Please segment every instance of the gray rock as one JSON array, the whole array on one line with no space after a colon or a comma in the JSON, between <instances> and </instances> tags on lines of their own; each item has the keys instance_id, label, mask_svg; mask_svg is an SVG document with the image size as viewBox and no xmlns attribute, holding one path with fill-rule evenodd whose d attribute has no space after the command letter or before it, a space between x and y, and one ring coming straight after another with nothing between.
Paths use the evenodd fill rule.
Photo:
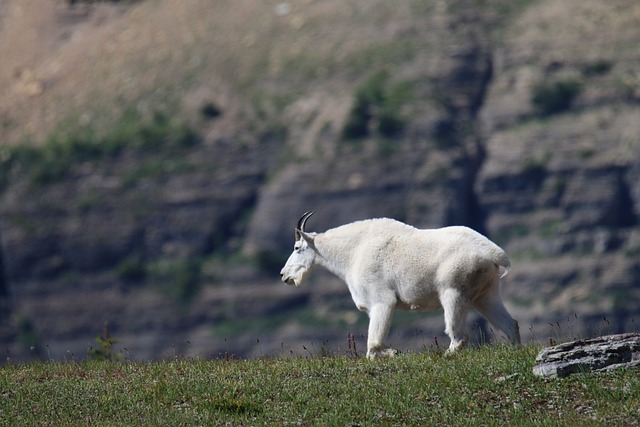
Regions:
<instances>
[{"instance_id":1,"label":"gray rock","mask_svg":"<svg viewBox=\"0 0 640 427\"><path fill-rule=\"evenodd\" d=\"M542 349L536 359L536 363L533 368L533 373L539 376L561 378L568 376L574 373L595 372L607 371L623 367L640 367L640 333L627 333L606 336L590 339L573 341Z\"/></svg>"}]
</instances>

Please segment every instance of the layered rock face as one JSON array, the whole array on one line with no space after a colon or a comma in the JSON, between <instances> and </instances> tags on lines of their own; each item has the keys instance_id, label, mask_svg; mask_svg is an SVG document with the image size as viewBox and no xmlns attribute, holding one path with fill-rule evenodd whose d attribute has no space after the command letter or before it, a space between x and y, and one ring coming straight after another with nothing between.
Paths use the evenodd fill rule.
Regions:
<instances>
[{"instance_id":1,"label":"layered rock face","mask_svg":"<svg viewBox=\"0 0 640 427\"><path fill-rule=\"evenodd\" d=\"M170 0L157 4L88 6L67 31L110 40L109 55L126 49L129 58L146 58L153 66L145 74L152 89L139 95L134 116L141 122L124 145L103 130L98 149L79 137L72 155L48 139L38 151L3 148L0 215L3 275L0 282L3 304L2 343L11 358L50 357L56 359L84 358L107 321L122 353L136 359L224 355L255 356L344 350L348 331L364 343L366 316L355 311L345 286L327 274L316 272L302 289L289 289L279 282L277 273L293 244L293 227L302 211L317 211L307 228L319 231L364 218L389 216L422 228L464 223L486 234L509 252L513 266L504 283L504 301L521 326L524 340L546 341L636 330L640 317L640 225L640 81L637 71L640 8L632 1L542 1L515 10L500 0L481 7L463 0L449 5L411 2L391 8L384 2L355 2L346 13L338 1L274 8L253 1L238 2L203 23L208 2L194 2L186 8ZM72 114L47 108L70 90L50 57L30 67L51 78L41 94L0 93L17 99L15 111L1 110L8 136L33 126L33 116L43 123ZM441 313L397 315L390 338L397 347L418 349L444 340ZM179 42L174 51L190 52L182 86L168 80L172 54L145 50L144 39ZM180 103L176 116L150 111L148 102L163 99L156 88L171 85ZM154 21L171 15L174 7L182 37L151 36ZM58 54L72 62L80 37L61 38ZM76 89L107 70L99 63L76 77ZM0 3L5 13L0 33L15 28L5 20L16 15L16 2ZM229 37L232 19L253 24L236 41ZM470 332L481 337L493 331L472 314ZM95 107L81 94L76 97L93 118ZM243 54L237 58L226 51L230 42ZM227 30L210 40L205 37L219 27ZM68 159L61 167L53 160Z\"/></svg>"},{"instance_id":2,"label":"layered rock face","mask_svg":"<svg viewBox=\"0 0 640 427\"><path fill-rule=\"evenodd\" d=\"M475 187L487 215L486 226L519 266L512 295L525 324L537 325L548 322L546 329L556 329L561 337L580 337L610 330L617 332L637 330L638 310L635 303L640 295L637 280L638 264L638 136L638 86L620 84L630 77L632 57L638 57L635 49L628 50L627 35L600 37L600 24L625 28L631 22L627 16L619 16L598 2L588 2L577 5L544 3L531 8L514 23L505 43L496 53L495 76L482 113L483 121L488 133L486 141L487 158ZM549 94L564 93L571 102L564 106ZM574 99L566 90L572 85L579 89ZM546 25L553 29L554 37L542 30ZM558 20L570 14L573 18L563 24Z\"/></svg>"}]
</instances>

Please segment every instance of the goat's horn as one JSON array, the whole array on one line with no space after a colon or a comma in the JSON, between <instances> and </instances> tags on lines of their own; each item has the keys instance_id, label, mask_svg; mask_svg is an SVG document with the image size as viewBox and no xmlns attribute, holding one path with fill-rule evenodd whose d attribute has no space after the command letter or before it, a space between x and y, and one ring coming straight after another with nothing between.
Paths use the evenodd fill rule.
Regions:
<instances>
[{"instance_id":1,"label":"goat's horn","mask_svg":"<svg viewBox=\"0 0 640 427\"><path fill-rule=\"evenodd\" d=\"M309 218L311 216L314 214L314 211L306 211L300 218L297 224L296 231L296 239L297 241L300 237L297 230L303 231L304 233L304 229L306 222Z\"/></svg>"}]
</instances>

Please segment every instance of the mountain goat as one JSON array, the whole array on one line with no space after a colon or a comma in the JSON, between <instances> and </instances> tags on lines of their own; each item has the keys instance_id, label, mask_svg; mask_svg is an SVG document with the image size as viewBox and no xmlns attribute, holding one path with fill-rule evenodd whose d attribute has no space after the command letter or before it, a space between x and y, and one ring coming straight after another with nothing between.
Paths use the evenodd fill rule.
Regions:
<instances>
[{"instance_id":1,"label":"mountain goat","mask_svg":"<svg viewBox=\"0 0 640 427\"><path fill-rule=\"evenodd\" d=\"M322 266L346 282L355 305L369 315L367 354L368 359L395 355L397 351L382 344L389 330L394 309L419 310L444 309L445 331L451 341L447 352L453 352L465 344L465 326L468 309L471 305L496 328L505 333L511 342L520 343L519 325L505 309L500 294L500 279L508 272L510 261L502 249L484 236L466 227L456 226L437 229L418 229L395 220L384 218L359 221L328 230L323 233L305 232L305 223L314 212L306 212L299 220L296 228L294 249L280 273L283 283L299 287L315 266ZM505 270L500 276L500 266Z\"/></svg>"}]
</instances>

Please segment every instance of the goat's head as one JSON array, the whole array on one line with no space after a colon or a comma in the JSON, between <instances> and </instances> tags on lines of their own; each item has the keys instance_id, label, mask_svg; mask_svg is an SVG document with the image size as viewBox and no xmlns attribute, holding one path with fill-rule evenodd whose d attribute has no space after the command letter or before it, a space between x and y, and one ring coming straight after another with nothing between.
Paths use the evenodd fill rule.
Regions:
<instances>
[{"instance_id":1,"label":"goat's head","mask_svg":"<svg viewBox=\"0 0 640 427\"><path fill-rule=\"evenodd\" d=\"M309 211L302 215L297 224L295 231L295 238L294 249L280 273L282 281L289 285L294 285L298 288L311 271L315 265L316 257L317 254L314 243L314 239L317 233L306 233L304 229L306 221L315 212Z\"/></svg>"}]
</instances>

